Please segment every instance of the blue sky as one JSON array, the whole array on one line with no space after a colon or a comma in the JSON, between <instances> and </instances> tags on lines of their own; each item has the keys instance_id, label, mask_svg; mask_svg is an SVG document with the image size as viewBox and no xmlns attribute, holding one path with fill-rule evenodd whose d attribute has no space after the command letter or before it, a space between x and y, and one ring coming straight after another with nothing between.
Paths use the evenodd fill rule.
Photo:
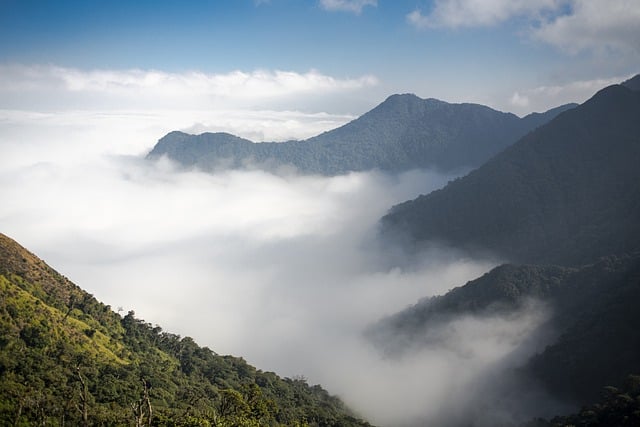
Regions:
<instances>
[{"instance_id":1,"label":"blue sky","mask_svg":"<svg viewBox=\"0 0 640 427\"><path fill-rule=\"evenodd\" d=\"M310 72L339 81L371 78L370 83L350 90L349 98L326 100L326 87L303 91L305 102L285 96L266 104L269 108L360 114L393 93L408 92L453 102L478 102L522 114L571 101L580 101L599 88L640 71L640 3L632 0L488 0L481 2L470 0L314 0L116 1L58 1L0 0L0 67L0 78L21 80L38 79L29 71L34 67L55 67L76 72L158 71L177 76L196 72L215 77L235 72L287 72L304 75ZM12 104L10 95L2 108L25 108L24 103Z\"/></svg>"}]
</instances>

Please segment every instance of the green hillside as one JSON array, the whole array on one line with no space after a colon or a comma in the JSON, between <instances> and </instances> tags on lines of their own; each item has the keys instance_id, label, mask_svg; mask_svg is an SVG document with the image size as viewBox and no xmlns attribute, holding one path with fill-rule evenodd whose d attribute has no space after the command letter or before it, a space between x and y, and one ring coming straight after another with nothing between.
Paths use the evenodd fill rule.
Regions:
<instances>
[{"instance_id":1,"label":"green hillside","mask_svg":"<svg viewBox=\"0 0 640 427\"><path fill-rule=\"evenodd\" d=\"M198 346L191 338L172 334L136 318L133 311L122 317L59 274L8 237L0 234L0 425L15 426L40 425L171 426L365 426L369 424L356 418L338 398L330 395L318 385L309 386L304 379L282 378L271 372L260 371L239 358L219 355L207 348Z\"/></svg>"}]
</instances>

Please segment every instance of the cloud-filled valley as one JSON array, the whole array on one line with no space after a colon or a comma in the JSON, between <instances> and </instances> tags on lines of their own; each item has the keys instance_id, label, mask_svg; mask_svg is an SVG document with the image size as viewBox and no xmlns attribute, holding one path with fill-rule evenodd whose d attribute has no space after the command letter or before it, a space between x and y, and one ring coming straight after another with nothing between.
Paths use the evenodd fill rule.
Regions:
<instances>
[{"instance_id":1,"label":"cloud-filled valley","mask_svg":"<svg viewBox=\"0 0 640 427\"><path fill-rule=\"evenodd\" d=\"M376 240L377 221L392 205L440 187L453 177L426 171L413 171L395 176L372 172L329 177L304 176L293 173L276 175L257 170L227 171L214 174L179 170L166 160L147 162L139 154L150 146L160 124L144 117L119 114L90 116L61 113L64 120L36 115L6 116L0 143L8 157L0 172L0 196L7 201L0 209L3 230L29 247L54 267L116 310L134 310L137 315L170 331L189 336L219 352L240 355L256 366L288 376L302 375L342 396L347 403L377 424L393 425L446 416L450 399L472 402L468 390L481 386L491 367L520 347L544 318L526 311L513 318L463 318L443 330L443 345L423 349L398 360L387 358L362 336L366 326L429 295L441 294L482 274L495 264L497 260L475 260L445 248L432 248L418 257L415 265L401 265L394 250Z\"/></svg>"},{"instance_id":2,"label":"cloud-filled valley","mask_svg":"<svg viewBox=\"0 0 640 427\"><path fill-rule=\"evenodd\" d=\"M257 0L174 2L33 2L0 2L0 425L130 425L470 427L640 424L640 243L640 74L640 0L304 0Z\"/></svg>"}]
</instances>

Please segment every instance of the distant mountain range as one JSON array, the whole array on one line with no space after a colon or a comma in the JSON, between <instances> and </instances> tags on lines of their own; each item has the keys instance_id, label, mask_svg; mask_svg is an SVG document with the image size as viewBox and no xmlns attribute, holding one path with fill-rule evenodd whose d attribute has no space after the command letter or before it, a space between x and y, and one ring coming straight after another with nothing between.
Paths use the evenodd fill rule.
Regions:
<instances>
[{"instance_id":1,"label":"distant mountain range","mask_svg":"<svg viewBox=\"0 0 640 427\"><path fill-rule=\"evenodd\" d=\"M535 113L522 118L477 104L452 104L434 99L423 99L411 94L391 96L372 110L348 124L303 141L273 142L256 143L225 133L206 133L199 135L191 135L181 132L172 132L161 138L148 155L148 160L166 156L185 167L196 167L205 171L233 168L256 167L273 170L284 167L293 167L303 173L330 175L375 169L396 172L417 168L433 168L443 171L477 167L530 131L552 119L560 113L576 106L569 104L541 113Z\"/></svg>"},{"instance_id":2,"label":"distant mountain range","mask_svg":"<svg viewBox=\"0 0 640 427\"><path fill-rule=\"evenodd\" d=\"M65 278L7 236L0 234L0 426L44 425L231 426L366 426L370 425L354 417L341 401L318 386L309 386L305 380L282 378L271 372L260 371L240 358L220 355L205 347L200 347L190 338L172 334L139 319L131 312L122 317Z\"/></svg>"},{"instance_id":3,"label":"distant mountain range","mask_svg":"<svg viewBox=\"0 0 640 427\"><path fill-rule=\"evenodd\" d=\"M637 83L637 78L626 83L605 88L583 104L561 114L552 121L529 134L466 176L452 182L442 189L396 206L382 220L383 234L393 236L404 235L414 246L434 241L477 252L486 251L511 262L572 264L577 265L594 261L598 257L640 249L640 93L629 88Z\"/></svg>"}]
</instances>

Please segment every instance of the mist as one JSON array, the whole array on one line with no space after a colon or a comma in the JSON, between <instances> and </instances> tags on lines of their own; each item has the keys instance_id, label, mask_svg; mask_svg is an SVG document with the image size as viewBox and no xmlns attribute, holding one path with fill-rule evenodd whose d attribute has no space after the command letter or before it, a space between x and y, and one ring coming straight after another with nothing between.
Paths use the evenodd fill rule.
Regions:
<instances>
[{"instance_id":1,"label":"mist","mask_svg":"<svg viewBox=\"0 0 640 427\"><path fill-rule=\"evenodd\" d=\"M311 384L320 383L371 422L382 425L408 425L445 419L462 407L471 408L491 371L521 349L530 334L545 321L544 310L525 310L506 319L500 317L459 319L443 331L443 343L418 350L399 358L387 358L362 336L365 327L427 296L441 294L482 274L495 265L496 260L477 260L448 248L430 248L420 255L414 265L399 267L395 253L376 239L377 221L392 205L441 187L455 177L424 170L392 176L378 172L356 173L335 177L303 176L293 172L274 174L258 170L226 171L213 174L178 169L166 159L151 163L142 157L167 130L200 126L183 115L170 120L160 113L24 113L4 111L0 131L0 199L0 230L25 246L84 289L123 314L132 309L139 318L195 340L221 354L241 356L260 369L273 371L283 376L305 376ZM261 116L257 113L236 126L268 133L274 122L286 121L287 112ZM305 123L328 128L340 119L326 121L325 115L296 115L302 125L293 127L296 138L302 135Z\"/></svg>"}]
</instances>

